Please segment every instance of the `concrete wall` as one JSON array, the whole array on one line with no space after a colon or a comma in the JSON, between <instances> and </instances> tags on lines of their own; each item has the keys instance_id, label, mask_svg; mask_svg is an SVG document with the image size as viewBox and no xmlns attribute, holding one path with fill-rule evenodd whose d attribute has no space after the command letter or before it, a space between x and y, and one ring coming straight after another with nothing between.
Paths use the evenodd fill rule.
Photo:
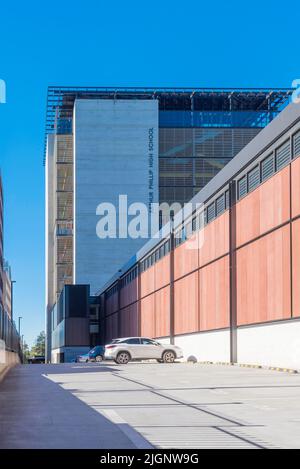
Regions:
<instances>
[{"instance_id":1,"label":"concrete wall","mask_svg":"<svg viewBox=\"0 0 300 469\"><path fill-rule=\"evenodd\" d=\"M238 329L238 362L243 363L259 364L269 366L300 369L300 320L294 320L292 321L260 325L253 327L243 327Z\"/></svg>"},{"instance_id":2,"label":"concrete wall","mask_svg":"<svg viewBox=\"0 0 300 469\"><path fill-rule=\"evenodd\" d=\"M3 378L4 378L7 371L14 366L20 363L20 359L18 354L14 352L5 351L4 354L1 354L0 373L0 383Z\"/></svg>"},{"instance_id":3,"label":"concrete wall","mask_svg":"<svg viewBox=\"0 0 300 469\"><path fill-rule=\"evenodd\" d=\"M149 201L158 202L158 100L88 100L75 101L74 124L74 196L75 200L74 215L74 283L90 284L92 295L147 241L141 238L133 239L128 237L124 239L100 239L96 234L96 226L101 217L95 213L97 206L104 202L112 203L117 209L117 220L119 216L119 195L125 194L128 198L128 205L135 202L144 202L148 207ZM150 168L149 149L149 130L153 128L153 162ZM153 174L153 190L149 185L149 176L151 170Z\"/></svg>"},{"instance_id":4,"label":"concrete wall","mask_svg":"<svg viewBox=\"0 0 300 469\"><path fill-rule=\"evenodd\" d=\"M198 361L229 362L230 360L230 345L229 330L221 330L217 331L194 334L175 337L175 344L182 348L184 353L184 358L187 359L191 356L195 356Z\"/></svg>"}]
</instances>

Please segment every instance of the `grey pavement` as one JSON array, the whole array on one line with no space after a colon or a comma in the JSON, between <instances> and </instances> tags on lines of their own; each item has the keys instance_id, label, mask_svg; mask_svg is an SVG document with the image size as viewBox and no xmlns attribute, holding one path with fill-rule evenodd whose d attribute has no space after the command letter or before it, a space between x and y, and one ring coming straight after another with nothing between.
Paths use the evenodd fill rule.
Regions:
<instances>
[{"instance_id":1,"label":"grey pavement","mask_svg":"<svg viewBox=\"0 0 300 469\"><path fill-rule=\"evenodd\" d=\"M0 385L0 448L152 448L300 448L300 375L265 370L223 366L178 363L174 364L136 363L120 366L108 362L101 364L27 365L14 368Z\"/></svg>"}]
</instances>

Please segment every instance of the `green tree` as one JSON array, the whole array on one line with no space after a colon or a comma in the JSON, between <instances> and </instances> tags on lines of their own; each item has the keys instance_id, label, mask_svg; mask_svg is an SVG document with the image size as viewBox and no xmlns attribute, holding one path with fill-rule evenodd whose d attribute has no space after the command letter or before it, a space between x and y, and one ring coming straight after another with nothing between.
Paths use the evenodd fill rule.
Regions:
<instances>
[{"instance_id":1,"label":"green tree","mask_svg":"<svg viewBox=\"0 0 300 469\"><path fill-rule=\"evenodd\" d=\"M37 338L35 342L35 344L31 349L31 355L34 356L40 355L43 356L45 355L45 332L43 331L41 331Z\"/></svg>"},{"instance_id":2,"label":"green tree","mask_svg":"<svg viewBox=\"0 0 300 469\"><path fill-rule=\"evenodd\" d=\"M30 350L28 345L24 340L23 347L23 353L24 363L27 363L28 361L28 359L30 355Z\"/></svg>"}]
</instances>

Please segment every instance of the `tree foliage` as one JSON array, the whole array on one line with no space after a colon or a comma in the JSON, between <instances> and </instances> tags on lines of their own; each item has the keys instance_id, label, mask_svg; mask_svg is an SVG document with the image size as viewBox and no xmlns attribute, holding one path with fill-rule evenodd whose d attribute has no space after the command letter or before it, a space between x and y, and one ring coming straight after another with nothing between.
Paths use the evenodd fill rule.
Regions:
<instances>
[{"instance_id":1,"label":"tree foliage","mask_svg":"<svg viewBox=\"0 0 300 469\"><path fill-rule=\"evenodd\" d=\"M31 349L31 356L44 356L45 354L45 332L43 331L41 331L39 335L38 335L36 339L35 344Z\"/></svg>"}]
</instances>

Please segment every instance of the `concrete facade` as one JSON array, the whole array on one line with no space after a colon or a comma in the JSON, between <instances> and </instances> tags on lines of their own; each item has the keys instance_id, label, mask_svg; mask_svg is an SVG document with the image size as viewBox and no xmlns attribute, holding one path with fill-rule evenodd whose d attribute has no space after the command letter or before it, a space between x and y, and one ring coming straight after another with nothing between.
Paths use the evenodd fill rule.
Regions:
<instances>
[{"instance_id":1,"label":"concrete facade","mask_svg":"<svg viewBox=\"0 0 300 469\"><path fill-rule=\"evenodd\" d=\"M117 215L117 228L120 220L119 205L119 195L127 195L128 206L138 201L148 206L149 202L158 202L158 100L85 100L75 101L73 130L74 136L74 284L90 284L93 295L122 265L131 256L145 243L145 239L120 238L112 239L100 239L96 233L96 226L101 217L95 213L100 203L109 203L116 207ZM149 131L153 137L153 156L150 168L149 153ZM150 170L154 179L149 188L149 174Z\"/></svg>"}]
</instances>

